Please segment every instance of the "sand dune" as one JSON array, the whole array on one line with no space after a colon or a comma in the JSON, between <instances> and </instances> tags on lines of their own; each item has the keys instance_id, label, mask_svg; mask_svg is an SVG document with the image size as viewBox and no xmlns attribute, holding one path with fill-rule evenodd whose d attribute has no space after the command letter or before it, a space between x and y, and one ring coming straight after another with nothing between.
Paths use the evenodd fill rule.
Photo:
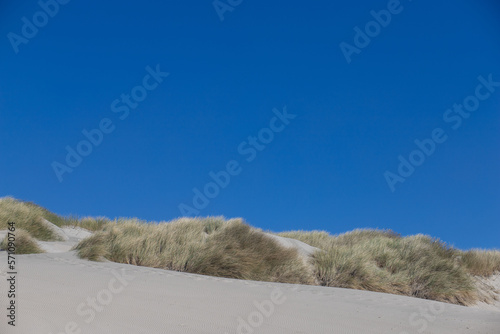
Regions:
<instances>
[{"instance_id":1,"label":"sand dune","mask_svg":"<svg viewBox=\"0 0 500 334\"><path fill-rule=\"evenodd\" d=\"M481 333L500 334L500 315L494 307L487 309L465 307L420 299L366 291L238 280L205 276L108 262L92 262L80 259L68 249L91 233L81 229L64 228L65 241L40 243L47 254L17 255L16 327L9 326L4 315L0 325L0 334L20 333L24 334L101 333L222 333L385 333ZM0 291L7 291L7 254L0 251ZM279 241L288 247L299 247L302 255L307 256L314 250L303 243L290 242L282 237ZM6 310L8 301L2 297L0 308Z\"/></svg>"},{"instance_id":2,"label":"sand dune","mask_svg":"<svg viewBox=\"0 0 500 334\"><path fill-rule=\"evenodd\" d=\"M84 229L76 227L64 227L59 229L64 235L63 241L50 242L42 241L37 241L41 249L48 253L56 253L67 252L71 250L78 242L91 235L92 233Z\"/></svg>"},{"instance_id":3,"label":"sand dune","mask_svg":"<svg viewBox=\"0 0 500 334\"><path fill-rule=\"evenodd\" d=\"M495 311L500 312L500 273L487 278L476 277L476 284L480 292L487 295L485 299L490 300L491 303L481 302L471 307L487 310ZM491 297L496 298L496 300L491 300Z\"/></svg>"},{"instance_id":4,"label":"sand dune","mask_svg":"<svg viewBox=\"0 0 500 334\"><path fill-rule=\"evenodd\" d=\"M316 251L320 249L313 247L305 243L298 240L284 237L266 233L267 235L277 241L281 245L287 248L295 248L301 256L306 257L307 257L311 255Z\"/></svg>"},{"instance_id":5,"label":"sand dune","mask_svg":"<svg viewBox=\"0 0 500 334\"><path fill-rule=\"evenodd\" d=\"M470 308L409 297L355 290L245 281L210 277L114 263L96 263L78 259L72 252L18 256L18 274L17 319L15 328L7 325L5 319L0 324L0 333L54 333L253 333L476 333L499 333L500 317L498 312ZM6 274L2 266L1 290L6 292ZM6 263L6 255L4 251L0 256L0 263ZM6 310L6 301L3 297L1 309Z\"/></svg>"}]
</instances>

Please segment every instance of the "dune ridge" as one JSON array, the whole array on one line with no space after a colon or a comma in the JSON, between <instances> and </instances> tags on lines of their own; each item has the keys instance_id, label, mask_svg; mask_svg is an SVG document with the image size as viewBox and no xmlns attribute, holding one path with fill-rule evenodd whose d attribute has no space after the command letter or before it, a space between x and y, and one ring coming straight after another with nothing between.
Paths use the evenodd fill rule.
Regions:
<instances>
[{"instance_id":1,"label":"dune ridge","mask_svg":"<svg viewBox=\"0 0 500 334\"><path fill-rule=\"evenodd\" d=\"M110 220L103 218L59 218L59 226L36 214L23 222L23 232L43 253L28 250L26 255L16 255L23 283L19 292L19 327L15 330L0 323L0 333L67 333L66 327L94 333L164 333L167 325L169 333L290 333L330 333L334 327L342 331L381 333L498 333L500 328L500 274L496 270L496 251L462 251L454 249L439 241L425 236L402 237L391 231L357 230L336 236L323 232L286 232L277 234L253 228L240 219L226 220L222 217L190 219L186 218L154 225L135 219ZM361 286L357 284L378 284L370 270L381 270L385 268L405 268L406 263L392 262L402 250L419 255L441 256L440 263L445 270L461 268L470 280L472 300L443 298L444 303L404 291L404 273L395 278L379 276L403 291L381 290L375 285ZM0 288L4 290L6 271L6 251L0 251ZM33 219L35 231L46 240L37 239L30 233L29 219ZM373 269L367 251L376 257L378 269ZM95 310L88 303L88 298L102 301ZM139 325L133 321L138 318L150 320ZM447 279L456 277L445 271L441 275ZM121 276L121 271L134 278L128 281ZM0 230L0 241L6 234L6 230ZM119 286L120 276L124 283L123 289ZM167 318L160 310L169 310ZM2 213L2 199L0 199L0 217ZM36 209L44 214L49 211ZM16 200L15 205L24 205Z\"/></svg>"}]
</instances>

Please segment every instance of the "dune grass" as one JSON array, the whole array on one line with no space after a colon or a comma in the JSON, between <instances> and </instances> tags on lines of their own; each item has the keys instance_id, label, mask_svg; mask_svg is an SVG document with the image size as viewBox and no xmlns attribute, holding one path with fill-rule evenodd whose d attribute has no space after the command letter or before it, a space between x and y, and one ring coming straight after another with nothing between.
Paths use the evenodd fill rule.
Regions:
<instances>
[{"instance_id":1,"label":"dune grass","mask_svg":"<svg viewBox=\"0 0 500 334\"><path fill-rule=\"evenodd\" d=\"M461 252L460 251L459 255L461 262L469 273L476 276L487 277L492 275L500 271L500 251L496 250L484 250L475 249L467 251Z\"/></svg>"},{"instance_id":2,"label":"dune grass","mask_svg":"<svg viewBox=\"0 0 500 334\"><path fill-rule=\"evenodd\" d=\"M110 219L103 217L62 217L34 204L6 197L0 199L0 230L7 228L8 221L16 221L18 254L43 252L37 246L35 239L50 241L57 240L57 236L43 221L48 220L60 227L76 226L95 232L92 236L80 242L75 248L80 257L92 260L106 259L116 262L223 277L277 282L309 284L376 291L417 297L464 305L469 305L486 298L487 293L477 287L481 279L500 272L500 250L458 250L437 239L422 235L403 237L391 231L362 229L335 236L323 231L296 231L277 233L277 235L299 240L319 249L311 258L309 263L305 263L296 250L284 248L260 230L250 227L240 219L226 220L222 217L194 218L182 218L171 222L149 223L136 219Z\"/></svg>"},{"instance_id":3,"label":"dune grass","mask_svg":"<svg viewBox=\"0 0 500 334\"><path fill-rule=\"evenodd\" d=\"M437 239L422 235L403 237L391 231L375 230L356 230L340 235L332 236L325 232L317 231L310 232L298 231L279 233L278 235L299 240L321 249L313 257L316 279L324 286L340 287L392 293L464 305L474 304L478 298L473 278L474 275L489 276L500 270L500 251L460 251L449 246Z\"/></svg>"},{"instance_id":4,"label":"dune grass","mask_svg":"<svg viewBox=\"0 0 500 334\"><path fill-rule=\"evenodd\" d=\"M168 223L146 224L133 221L107 224L103 230L82 241L76 248L80 257L95 260L103 258L117 262L222 277L277 282L312 284L312 277L299 257L296 250L283 248L273 239L265 235L262 231L252 228L239 219L224 220L221 216L199 219L179 219Z\"/></svg>"},{"instance_id":5,"label":"dune grass","mask_svg":"<svg viewBox=\"0 0 500 334\"><path fill-rule=\"evenodd\" d=\"M15 249L15 254L29 254L42 253L44 250L40 249L36 241L31 237L30 233L22 229L17 229L14 233L15 237L15 241L10 242L6 236L0 244L0 250L6 250L14 244Z\"/></svg>"},{"instance_id":6,"label":"dune grass","mask_svg":"<svg viewBox=\"0 0 500 334\"><path fill-rule=\"evenodd\" d=\"M0 198L0 230L7 229L8 222L15 222L16 228L25 230L27 232L34 238L46 241L54 241L59 240L58 236L44 223L44 219L60 226L66 223L65 219L33 203L27 202L19 201L10 197Z\"/></svg>"},{"instance_id":7,"label":"dune grass","mask_svg":"<svg viewBox=\"0 0 500 334\"><path fill-rule=\"evenodd\" d=\"M25 230L34 238L44 241L59 241L58 236L43 222L45 220L59 227L70 226L77 226L92 231L100 230L112 220L104 217L86 217L82 218L72 217L64 217L51 212L48 210L31 202L20 201L11 197L4 197L0 199L0 230L7 229L7 222L15 222L17 227Z\"/></svg>"},{"instance_id":8,"label":"dune grass","mask_svg":"<svg viewBox=\"0 0 500 334\"><path fill-rule=\"evenodd\" d=\"M103 230L104 226L111 222L112 221L108 218L104 217L82 217L84 218L76 219L66 225L79 227L93 232Z\"/></svg>"}]
</instances>

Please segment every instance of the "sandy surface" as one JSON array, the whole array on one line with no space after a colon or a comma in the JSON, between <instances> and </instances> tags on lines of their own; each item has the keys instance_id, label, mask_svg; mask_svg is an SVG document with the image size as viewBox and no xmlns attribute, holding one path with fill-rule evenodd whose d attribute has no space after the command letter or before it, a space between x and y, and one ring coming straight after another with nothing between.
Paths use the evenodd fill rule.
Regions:
<instances>
[{"instance_id":1,"label":"sandy surface","mask_svg":"<svg viewBox=\"0 0 500 334\"><path fill-rule=\"evenodd\" d=\"M492 276L488 278L482 278L476 277L476 284L482 292L483 294L487 295L487 299L489 300L489 303L481 302L471 307L487 310L495 311L500 312L500 274Z\"/></svg>"},{"instance_id":2,"label":"sandy surface","mask_svg":"<svg viewBox=\"0 0 500 334\"><path fill-rule=\"evenodd\" d=\"M295 248L301 256L306 257L310 256L311 255L319 249L315 247L309 245L305 243L295 239L287 238L279 236L272 234L266 233L266 235L272 238L278 242L278 243L287 248Z\"/></svg>"},{"instance_id":3,"label":"sandy surface","mask_svg":"<svg viewBox=\"0 0 500 334\"><path fill-rule=\"evenodd\" d=\"M72 247L79 243L82 239L89 237L92 233L84 229L76 227L64 227L59 230L65 235L64 241L55 242L37 241L41 249L48 253L57 253L66 252L70 251Z\"/></svg>"},{"instance_id":4,"label":"sandy surface","mask_svg":"<svg viewBox=\"0 0 500 334\"><path fill-rule=\"evenodd\" d=\"M41 223L47 227L48 229L52 231L54 235L55 235L62 241L68 241L69 239L68 237L62 228L59 227L47 220L43 218L41 219Z\"/></svg>"},{"instance_id":5,"label":"sandy surface","mask_svg":"<svg viewBox=\"0 0 500 334\"><path fill-rule=\"evenodd\" d=\"M16 256L16 327L7 325L8 288L7 254L0 251L0 334L47 334L79 334L200 333L256 333L272 334L289 333L384 333L408 334L413 333L481 333L500 334L500 316L496 310L466 307L395 295L345 289L248 281L211 277L107 262L101 263L78 259L68 248L91 233L82 229L62 228L67 237L66 241L40 244L50 253ZM306 246L281 239L283 245L302 247L301 254L305 255L314 250Z\"/></svg>"},{"instance_id":6,"label":"sandy surface","mask_svg":"<svg viewBox=\"0 0 500 334\"><path fill-rule=\"evenodd\" d=\"M500 318L498 312L489 311L394 295L355 290L224 279L114 263L97 263L78 259L73 252L30 255L17 255L17 319L15 328L7 325L5 315L1 316L0 333L21 333L25 334L44 333L72 333L75 328L82 333L259 333L362 333L483 333L498 334L500 330ZM6 252L0 252L0 291L6 291ZM0 300L0 310L6 310L7 301L4 295Z\"/></svg>"}]
</instances>

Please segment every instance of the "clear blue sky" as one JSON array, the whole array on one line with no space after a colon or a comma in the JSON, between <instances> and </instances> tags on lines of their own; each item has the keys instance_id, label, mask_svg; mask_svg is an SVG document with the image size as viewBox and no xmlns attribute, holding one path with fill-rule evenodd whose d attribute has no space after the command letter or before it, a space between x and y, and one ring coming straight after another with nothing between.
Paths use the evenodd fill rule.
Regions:
<instances>
[{"instance_id":1,"label":"clear blue sky","mask_svg":"<svg viewBox=\"0 0 500 334\"><path fill-rule=\"evenodd\" d=\"M402 0L398 8L390 3L391 21L383 28L369 23L372 37L346 59L339 45L344 42L354 47L355 26L364 31L368 23L374 19L370 12L389 8L387 1L302 2L236 1L220 18L211 1L91 2L74 1L46 8L54 17L38 13L41 9L37 1L1 1L0 9L0 194L36 202L59 214L133 216L149 220L168 220L181 216L180 203L193 207L202 216L244 217L251 225L270 230L319 229L339 233L356 228L390 228L404 235L419 233L432 235L460 247L500 247L500 86L478 87L482 101L475 97L480 77L500 82L500 6L493 0L443 2ZM400 155L406 160L417 147L414 141L428 139L436 128L445 138L403 182L395 182L393 192L384 175L388 171L397 175ZM66 165L67 146L74 150L86 138L81 131L98 128L103 121L108 132L71 173L62 172L60 183L53 166ZM224 170L231 160L239 174L230 176L229 184L199 210L193 206L194 187L202 192L211 179L209 173ZM145 91L148 96L132 108L119 99L133 91L138 100ZM446 110L465 101L478 110L465 114ZM288 114L297 115L286 126L274 117L286 107ZM247 137L260 135L271 142L251 144ZM145 77L159 65L160 72L168 72L169 76ZM39 24L38 32L29 29L35 18ZM280 132L268 131L271 122ZM423 156L413 154L414 162Z\"/></svg>"}]
</instances>

